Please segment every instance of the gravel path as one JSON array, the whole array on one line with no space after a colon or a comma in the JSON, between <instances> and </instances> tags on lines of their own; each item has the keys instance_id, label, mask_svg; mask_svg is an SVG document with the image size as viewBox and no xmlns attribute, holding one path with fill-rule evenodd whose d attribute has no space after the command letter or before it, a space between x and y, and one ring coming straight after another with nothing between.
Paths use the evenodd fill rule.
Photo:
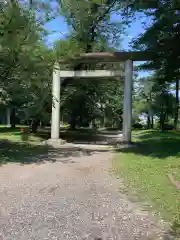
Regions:
<instances>
[{"instance_id":1,"label":"gravel path","mask_svg":"<svg viewBox=\"0 0 180 240\"><path fill-rule=\"evenodd\" d=\"M162 232L153 222L151 215L146 212L141 210L136 204L129 202L123 194L118 191L117 184L119 181L110 175L109 170L111 166L111 161L114 155L109 152L102 152L87 156L78 156L67 159L72 161L58 160L58 155L55 163L47 162L43 164L31 164L22 166L14 164L8 164L0 168L0 239L7 240L43 240L48 239L52 240L79 239L101 239L105 240L110 239L128 240L135 239L159 239L158 235Z\"/></svg>"}]
</instances>

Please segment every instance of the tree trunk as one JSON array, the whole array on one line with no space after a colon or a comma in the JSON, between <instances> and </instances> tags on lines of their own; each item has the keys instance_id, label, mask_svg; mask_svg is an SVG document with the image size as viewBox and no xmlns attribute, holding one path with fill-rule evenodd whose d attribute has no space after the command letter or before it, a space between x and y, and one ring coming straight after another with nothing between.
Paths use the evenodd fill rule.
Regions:
<instances>
[{"instance_id":1,"label":"tree trunk","mask_svg":"<svg viewBox=\"0 0 180 240\"><path fill-rule=\"evenodd\" d=\"M31 131L33 134L37 133L38 123L39 122L35 119L33 119L31 125Z\"/></svg>"},{"instance_id":2,"label":"tree trunk","mask_svg":"<svg viewBox=\"0 0 180 240\"><path fill-rule=\"evenodd\" d=\"M72 118L70 123L70 127L71 129L75 129L76 127L76 119L74 118Z\"/></svg>"},{"instance_id":3,"label":"tree trunk","mask_svg":"<svg viewBox=\"0 0 180 240\"><path fill-rule=\"evenodd\" d=\"M96 129L95 119L92 119L91 124L91 129L94 130Z\"/></svg>"},{"instance_id":4,"label":"tree trunk","mask_svg":"<svg viewBox=\"0 0 180 240\"><path fill-rule=\"evenodd\" d=\"M174 129L177 129L178 123L178 117L179 113L178 115L179 111L179 80L176 80L176 99L175 108L174 123Z\"/></svg>"},{"instance_id":5,"label":"tree trunk","mask_svg":"<svg viewBox=\"0 0 180 240\"><path fill-rule=\"evenodd\" d=\"M16 115L15 117L16 113L16 110L13 106L11 114L11 128L14 129L15 129L16 125Z\"/></svg>"},{"instance_id":6,"label":"tree trunk","mask_svg":"<svg viewBox=\"0 0 180 240\"><path fill-rule=\"evenodd\" d=\"M149 112L147 115L147 129L150 129L151 125L151 120Z\"/></svg>"},{"instance_id":7,"label":"tree trunk","mask_svg":"<svg viewBox=\"0 0 180 240\"><path fill-rule=\"evenodd\" d=\"M154 118L152 114L151 119L151 129L155 128L154 127Z\"/></svg>"},{"instance_id":8,"label":"tree trunk","mask_svg":"<svg viewBox=\"0 0 180 240\"><path fill-rule=\"evenodd\" d=\"M160 121L161 128L161 131L164 132L165 131L164 124L165 126L166 113L163 112L161 115L161 120L160 118L161 123Z\"/></svg>"}]
</instances>

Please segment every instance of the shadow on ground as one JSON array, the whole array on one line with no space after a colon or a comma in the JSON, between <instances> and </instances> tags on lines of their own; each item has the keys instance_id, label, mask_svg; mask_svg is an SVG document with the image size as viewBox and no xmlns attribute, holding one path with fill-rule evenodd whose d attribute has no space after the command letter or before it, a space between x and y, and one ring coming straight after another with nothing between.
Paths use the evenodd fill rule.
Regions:
<instances>
[{"instance_id":1,"label":"shadow on ground","mask_svg":"<svg viewBox=\"0 0 180 240\"><path fill-rule=\"evenodd\" d=\"M47 161L54 162L58 161L62 161L62 163L71 162L72 162L71 158L76 157L89 156L97 152L108 151L106 150L95 150L83 149L76 147L63 147L63 146L59 149L52 148L47 146L39 145L32 145L24 143L18 142L12 142L7 140L4 140L0 141L0 164L13 163L27 164L36 163L43 163Z\"/></svg>"},{"instance_id":2,"label":"shadow on ground","mask_svg":"<svg viewBox=\"0 0 180 240\"><path fill-rule=\"evenodd\" d=\"M179 158L180 156L180 133L166 132L167 133L155 132L151 132L144 133L139 133L139 134L135 136L135 138L140 140L135 143L135 146L129 148L125 148L120 150L116 150L118 151L126 153L132 153L144 156L150 156L154 158L158 158L162 159L173 156Z\"/></svg>"},{"instance_id":3,"label":"shadow on ground","mask_svg":"<svg viewBox=\"0 0 180 240\"><path fill-rule=\"evenodd\" d=\"M118 134L121 134L121 131L113 130L109 131L105 130L103 131L99 131L88 129L77 129L73 130L67 129L61 129L60 133L60 137L64 140L69 143L80 144L89 144L108 145L116 145L119 139L120 140L121 140L121 136ZM49 132L45 129L40 129L37 135L42 138L45 139L51 138L50 137L50 132Z\"/></svg>"}]
</instances>

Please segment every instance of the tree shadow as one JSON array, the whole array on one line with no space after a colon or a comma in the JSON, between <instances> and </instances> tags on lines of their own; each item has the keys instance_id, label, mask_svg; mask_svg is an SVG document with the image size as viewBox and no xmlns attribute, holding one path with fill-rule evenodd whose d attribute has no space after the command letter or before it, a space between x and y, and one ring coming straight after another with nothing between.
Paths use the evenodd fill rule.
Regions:
<instances>
[{"instance_id":1,"label":"tree shadow","mask_svg":"<svg viewBox=\"0 0 180 240\"><path fill-rule=\"evenodd\" d=\"M69 143L80 144L89 144L108 145L116 145L119 140L121 140L121 135L120 137L121 131L117 130L101 130L103 131L88 129L73 129L75 130L69 129L65 129L61 128L60 133L60 138L64 140ZM50 138L50 134L49 129L40 129L36 135L44 139L48 139Z\"/></svg>"},{"instance_id":2,"label":"tree shadow","mask_svg":"<svg viewBox=\"0 0 180 240\"><path fill-rule=\"evenodd\" d=\"M104 151L108 151L106 150L98 150L84 149L77 147L64 147L62 145L60 149L56 149L48 146L38 145L34 145L25 143L17 142L12 142L7 140L3 140L1 141L0 142L0 165L2 165L8 163L14 163L27 164L36 163L38 164L48 162L46 161L52 162L61 161L59 162L65 163L69 162L73 163L72 158L73 157L77 157L90 156L96 152Z\"/></svg>"},{"instance_id":3,"label":"tree shadow","mask_svg":"<svg viewBox=\"0 0 180 240\"><path fill-rule=\"evenodd\" d=\"M20 132L21 127L12 128L8 127L0 127L0 133L13 133ZM29 127L28 126L24 127L24 126L21 128L25 129L29 129Z\"/></svg>"},{"instance_id":4,"label":"tree shadow","mask_svg":"<svg viewBox=\"0 0 180 240\"><path fill-rule=\"evenodd\" d=\"M146 133L140 134L141 135L134 137L140 139L141 141L135 143L135 146L118 150L116 150L121 152L128 153L132 153L145 156L150 156L154 158L158 158L163 159L172 156L174 156L178 158L180 157L180 134L178 133L174 133L168 132L164 133L158 132L152 132L154 131Z\"/></svg>"},{"instance_id":5,"label":"tree shadow","mask_svg":"<svg viewBox=\"0 0 180 240\"><path fill-rule=\"evenodd\" d=\"M73 131L71 130L61 131L60 135L63 140L65 140L70 143L79 144L89 144L108 145L116 145L118 141L119 141L121 137L119 135L120 132L114 131L109 132L107 131L102 131L81 130L77 130Z\"/></svg>"}]
</instances>

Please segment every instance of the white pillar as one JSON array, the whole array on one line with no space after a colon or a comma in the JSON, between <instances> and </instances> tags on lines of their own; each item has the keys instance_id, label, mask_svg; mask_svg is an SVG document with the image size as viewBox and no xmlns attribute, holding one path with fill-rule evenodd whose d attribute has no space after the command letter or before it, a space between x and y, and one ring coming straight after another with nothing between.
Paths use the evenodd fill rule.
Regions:
<instances>
[{"instance_id":1,"label":"white pillar","mask_svg":"<svg viewBox=\"0 0 180 240\"><path fill-rule=\"evenodd\" d=\"M131 137L132 119L132 88L133 70L133 61L131 60L126 60L125 65L125 73L124 90L124 99L123 116L123 141L127 143L130 143L131 141Z\"/></svg>"},{"instance_id":2,"label":"white pillar","mask_svg":"<svg viewBox=\"0 0 180 240\"><path fill-rule=\"evenodd\" d=\"M8 107L6 110L6 123L7 127L10 127L11 125L11 109Z\"/></svg>"},{"instance_id":3,"label":"white pillar","mask_svg":"<svg viewBox=\"0 0 180 240\"><path fill-rule=\"evenodd\" d=\"M56 63L54 66L53 74L52 91L52 111L51 128L51 139L55 140L58 139L59 139L60 131L60 75L59 70L60 72L59 64Z\"/></svg>"}]
</instances>

